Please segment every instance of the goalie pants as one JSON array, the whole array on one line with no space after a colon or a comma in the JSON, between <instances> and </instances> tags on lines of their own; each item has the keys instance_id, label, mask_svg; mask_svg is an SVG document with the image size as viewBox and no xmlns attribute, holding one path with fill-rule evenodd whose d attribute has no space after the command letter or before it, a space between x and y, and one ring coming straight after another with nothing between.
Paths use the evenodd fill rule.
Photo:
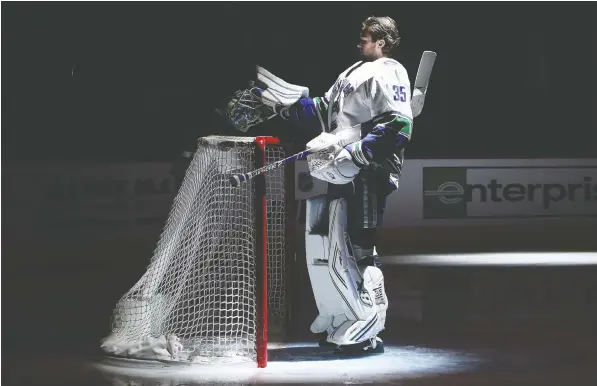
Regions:
<instances>
[{"instance_id":1,"label":"goalie pants","mask_svg":"<svg viewBox=\"0 0 597 386\"><path fill-rule=\"evenodd\" d=\"M333 185L330 187L331 193L341 196L347 195L348 211L348 232L353 245L357 245L363 248L373 248L375 241L375 230L382 225L383 214L386 199L385 194L379 191L380 189L373 173L360 172L355 179L352 184L340 185ZM343 192L341 187L339 192L335 192L340 186L349 191Z\"/></svg>"},{"instance_id":2,"label":"goalie pants","mask_svg":"<svg viewBox=\"0 0 597 386\"><path fill-rule=\"evenodd\" d=\"M312 325L311 330L316 333L327 332L329 342L341 345L358 343L374 337L384 328L386 308L388 304L381 270L371 264L374 260L366 258L374 254L375 232L382 222L386 196L372 174L361 172L352 183L344 185L329 185L327 196L308 200L307 207L306 248L308 269L315 298L319 311L319 315Z\"/></svg>"},{"instance_id":3,"label":"goalie pants","mask_svg":"<svg viewBox=\"0 0 597 386\"><path fill-rule=\"evenodd\" d=\"M375 245L375 239L376 231L382 224L387 195L393 191L391 187L385 188L380 184L380 180L375 174L363 171L357 175L352 183L341 185L328 184L328 192L325 200L328 207L322 215L313 225L313 229L312 233L324 235L328 234L329 210L329 204L332 200L340 198L346 199L348 206L347 231L351 239L352 244L361 248L372 249Z\"/></svg>"}]
</instances>

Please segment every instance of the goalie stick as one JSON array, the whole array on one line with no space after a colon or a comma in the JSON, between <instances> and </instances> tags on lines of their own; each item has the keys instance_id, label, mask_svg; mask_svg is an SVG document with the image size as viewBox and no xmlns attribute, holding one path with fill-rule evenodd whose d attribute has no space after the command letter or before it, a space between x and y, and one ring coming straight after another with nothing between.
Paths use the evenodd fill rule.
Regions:
<instances>
[{"instance_id":1,"label":"goalie stick","mask_svg":"<svg viewBox=\"0 0 597 386\"><path fill-rule=\"evenodd\" d=\"M437 55L434 51L424 51L422 55L415 80L412 97L411 98L411 106L413 114L413 118L419 116L422 112L429 83L431 74Z\"/></svg>"},{"instance_id":2,"label":"goalie stick","mask_svg":"<svg viewBox=\"0 0 597 386\"><path fill-rule=\"evenodd\" d=\"M252 179L271 170L307 157L312 154L320 152L329 148L334 145L340 145L344 146L357 140L360 138L360 133L361 125L359 124L348 129L344 129L336 134L332 133L324 133L312 140L318 142L315 146L303 151L247 173L236 174L230 177L230 182L233 187L237 186L241 183Z\"/></svg>"},{"instance_id":3,"label":"goalie stick","mask_svg":"<svg viewBox=\"0 0 597 386\"><path fill-rule=\"evenodd\" d=\"M431 74L437 55L434 51L424 51L420 61L414 85L413 94L411 100L411 106L413 113L413 118L420 115L423 108ZM247 173L236 174L230 177L230 182L233 187L237 186L241 183L251 180L257 176L282 166L305 158L310 155L327 148L332 145L341 141L340 137L337 142L324 143L316 148L305 150L281 160L275 162ZM350 129L360 129L360 124Z\"/></svg>"},{"instance_id":4,"label":"goalie stick","mask_svg":"<svg viewBox=\"0 0 597 386\"><path fill-rule=\"evenodd\" d=\"M304 158L313 153L313 150L306 150L296 154L268 165L247 173L232 175L230 178L230 183L233 187L237 187L240 183L248 181L254 178L259 175L263 174L269 171Z\"/></svg>"}]
</instances>

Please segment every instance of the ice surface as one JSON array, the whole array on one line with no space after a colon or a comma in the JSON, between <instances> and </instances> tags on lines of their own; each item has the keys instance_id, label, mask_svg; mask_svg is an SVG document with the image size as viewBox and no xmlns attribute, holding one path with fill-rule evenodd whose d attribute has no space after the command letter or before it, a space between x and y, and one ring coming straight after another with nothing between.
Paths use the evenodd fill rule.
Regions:
<instances>
[{"instance_id":1,"label":"ice surface","mask_svg":"<svg viewBox=\"0 0 597 386\"><path fill-rule=\"evenodd\" d=\"M475 366L482 360L477 356L454 350L424 348L411 346L387 346L384 354L354 358L343 358L335 355L330 348L321 348L312 343L293 343L291 344L270 344L268 366L264 369L258 369L254 363L227 365L206 365L152 362L148 361L105 361L96 365L108 378L117 383L158 384L174 385L208 383L244 383L249 384L270 383L311 383L316 384L338 382L347 384L358 383L379 382L464 371Z\"/></svg>"}]
</instances>

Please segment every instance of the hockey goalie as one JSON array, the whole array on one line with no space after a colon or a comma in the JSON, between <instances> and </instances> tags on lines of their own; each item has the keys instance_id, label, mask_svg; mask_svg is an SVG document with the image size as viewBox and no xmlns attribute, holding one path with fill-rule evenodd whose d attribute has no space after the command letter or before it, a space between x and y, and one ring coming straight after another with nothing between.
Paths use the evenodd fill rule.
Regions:
<instances>
[{"instance_id":1,"label":"hockey goalie","mask_svg":"<svg viewBox=\"0 0 597 386\"><path fill-rule=\"evenodd\" d=\"M435 55L423 60L412 92L407 72L404 67L390 56L400 43L397 25L390 17L369 17L363 23L359 47L362 59L341 73L331 88L321 97L309 97L307 88L288 84L260 67L254 87L237 93L224 114L242 130L274 116L279 116L300 128L316 129L322 133L307 144L307 149L314 148L323 141L334 144L307 157L311 175L328 183L327 195L308 199L306 207L306 256L309 275L319 314L311 325L311 332L326 335L319 343L334 345L340 354L383 353L383 342L377 335L384 329L388 304L381 267L375 246L376 229L381 226L387 196L398 188L404 159L404 151L412 135L413 117L421 113L429 76ZM344 141L330 142L328 137L341 135Z\"/></svg>"}]
</instances>

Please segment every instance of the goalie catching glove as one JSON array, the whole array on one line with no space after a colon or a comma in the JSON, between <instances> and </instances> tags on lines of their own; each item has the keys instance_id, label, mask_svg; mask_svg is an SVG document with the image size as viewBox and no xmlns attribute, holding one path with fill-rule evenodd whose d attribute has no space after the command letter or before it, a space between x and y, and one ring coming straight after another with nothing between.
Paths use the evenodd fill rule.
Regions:
<instances>
[{"instance_id":1,"label":"goalie catching glove","mask_svg":"<svg viewBox=\"0 0 597 386\"><path fill-rule=\"evenodd\" d=\"M270 119L278 115L280 109L293 104L301 98L308 97L310 90L306 87L291 84L272 74L261 66L256 66L256 79L249 82L248 88L235 91L225 106L215 110L220 114L228 119L238 131L247 132L251 127Z\"/></svg>"}]
</instances>

